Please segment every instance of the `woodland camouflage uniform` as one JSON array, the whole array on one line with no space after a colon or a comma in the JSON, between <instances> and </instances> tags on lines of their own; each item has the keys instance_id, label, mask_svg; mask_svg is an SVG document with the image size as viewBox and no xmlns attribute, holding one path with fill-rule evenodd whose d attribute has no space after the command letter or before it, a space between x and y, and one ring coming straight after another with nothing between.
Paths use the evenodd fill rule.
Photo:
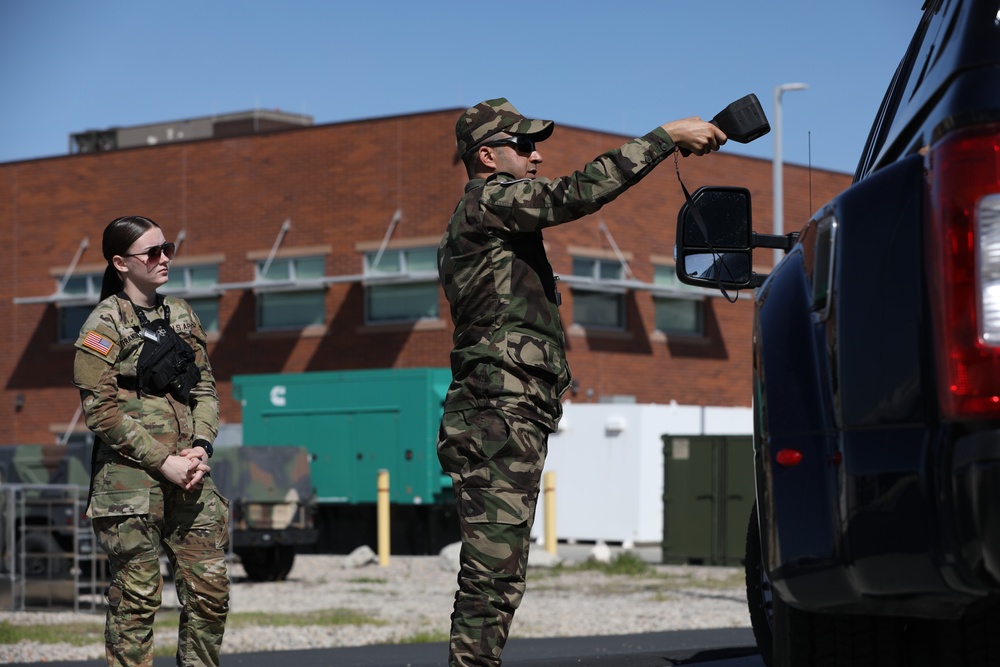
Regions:
<instances>
[{"instance_id":1,"label":"woodland camouflage uniform","mask_svg":"<svg viewBox=\"0 0 1000 667\"><path fill-rule=\"evenodd\" d=\"M229 604L230 583L224 557L228 542L228 501L220 495L209 475L205 477L201 488L187 491L165 479L158 470L169 454L174 456L200 438L212 444L218 432L218 397L206 350L206 335L196 315L185 301L165 296L174 330L194 350L200 378L187 405L171 397L137 392L136 365L143 341L133 303L116 295L101 301L85 323L77 343L73 383L80 389L86 423L96 436L89 512L99 543L109 556L112 578L107 594L106 654L109 666L151 666L153 657L153 619L162 599L159 555L161 544L172 564L181 610L177 664L186 667L217 666ZM162 307L145 311L150 322L162 317Z\"/></svg>"},{"instance_id":2,"label":"woodland camouflage uniform","mask_svg":"<svg viewBox=\"0 0 1000 667\"><path fill-rule=\"evenodd\" d=\"M446 400L437 447L441 464L453 481L462 535L461 565L452 620L450 666L498 665L513 615L523 595L529 541L549 434L555 431L562 412L560 398L571 383L555 278L544 249L541 230L591 214L632 186L674 150L674 142L661 127L600 156L572 175L552 180L541 178L515 180L507 173L469 180L438 250L440 280L451 307L454 330L451 363L453 378ZM552 134L552 122L525 119L503 98L481 103L462 114L456 128L460 157L499 132L542 140Z\"/></svg>"}]
</instances>

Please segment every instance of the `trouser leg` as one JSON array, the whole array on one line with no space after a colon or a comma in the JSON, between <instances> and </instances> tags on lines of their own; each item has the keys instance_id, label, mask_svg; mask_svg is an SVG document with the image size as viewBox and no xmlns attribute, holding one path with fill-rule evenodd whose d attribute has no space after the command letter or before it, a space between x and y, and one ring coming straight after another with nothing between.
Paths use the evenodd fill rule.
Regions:
<instances>
[{"instance_id":1,"label":"trouser leg","mask_svg":"<svg viewBox=\"0 0 1000 667\"><path fill-rule=\"evenodd\" d=\"M453 477L462 539L461 560L456 598L452 618L449 664L454 667L497 666L514 616L525 591L525 576L531 530L547 444L547 433L533 422L495 410L445 413L439 437L439 457L444 468Z\"/></svg>"},{"instance_id":2,"label":"trouser leg","mask_svg":"<svg viewBox=\"0 0 1000 667\"><path fill-rule=\"evenodd\" d=\"M225 550L228 544L228 503L218 492L209 479L201 490L189 492L173 491L175 498L172 508L167 517L164 544L174 568L175 585L181 608L178 639L177 665L181 667L217 667L229 608L230 582L225 557Z\"/></svg>"},{"instance_id":3,"label":"trouser leg","mask_svg":"<svg viewBox=\"0 0 1000 667\"><path fill-rule=\"evenodd\" d=\"M95 518L93 523L98 542L108 555L111 580L106 595L108 606L105 631L105 651L108 667L151 667L153 658L153 622L161 601L161 579L158 554L158 532L154 521L147 515L124 516Z\"/></svg>"}]
</instances>

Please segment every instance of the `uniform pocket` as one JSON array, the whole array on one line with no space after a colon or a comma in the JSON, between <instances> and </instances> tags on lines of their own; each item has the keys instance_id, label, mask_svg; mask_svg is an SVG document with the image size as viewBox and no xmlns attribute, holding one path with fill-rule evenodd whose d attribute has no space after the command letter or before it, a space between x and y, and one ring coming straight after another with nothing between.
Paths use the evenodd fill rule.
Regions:
<instances>
[{"instance_id":1,"label":"uniform pocket","mask_svg":"<svg viewBox=\"0 0 1000 667\"><path fill-rule=\"evenodd\" d=\"M562 374L565 363L562 354L558 352L556 347L549 342L541 338L515 332L507 333L507 354L515 364L526 369L529 373L546 379L553 380Z\"/></svg>"},{"instance_id":2,"label":"uniform pocket","mask_svg":"<svg viewBox=\"0 0 1000 667\"><path fill-rule=\"evenodd\" d=\"M148 489L136 489L134 490L119 490L95 493L91 498L88 513L92 517L94 530L101 548L111 556L130 557L149 551L158 550L158 539L149 524L150 498Z\"/></svg>"},{"instance_id":3,"label":"uniform pocket","mask_svg":"<svg viewBox=\"0 0 1000 667\"><path fill-rule=\"evenodd\" d=\"M115 517L149 514L150 502L149 489L141 488L140 489L118 490L95 492L90 499L89 514L92 518Z\"/></svg>"},{"instance_id":4,"label":"uniform pocket","mask_svg":"<svg viewBox=\"0 0 1000 667\"><path fill-rule=\"evenodd\" d=\"M463 518L469 524L488 523L510 525L526 524L533 515L535 499L529 492L510 489L468 488L460 490Z\"/></svg>"},{"instance_id":5,"label":"uniform pocket","mask_svg":"<svg viewBox=\"0 0 1000 667\"><path fill-rule=\"evenodd\" d=\"M218 529L216 542L216 546L221 549L228 550L230 543L230 518L231 512L230 505L230 501L218 491L217 487L213 486L213 492L217 498L218 505L217 509L218 515Z\"/></svg>"},{"instance_id":6,"label":"uniform pocket","mask_svg":"<svg viewBox=\"0 0 1000 667\"><path fill-rule=\"evenodd\" d=\"M513 372L514 378L505 378L505 392L515 391L521 394L524 405L535 405L535 410L547 414L559 413L558 399L569 386L570 378L569 371L561 344L532 335L510 332L506 338L506 354L517 369ZM551 407L554 400L556 407Z\"/></svg>"},{"instance_id":7,"label":"uniform pocket","mask_svg":"<svg viewBox=\"0 0 1000 667\"><path fill-rule=\"evenodd\" d=\"M189 493L182 494L183 502L178 503L172 510L173 523L183 528L182 532L188 535L183 538L186 548L211 549L228 549L229 542L230 502L219 491L210 475L204 478L203 485L196 495Z\"/></svg>"}]
</instances>

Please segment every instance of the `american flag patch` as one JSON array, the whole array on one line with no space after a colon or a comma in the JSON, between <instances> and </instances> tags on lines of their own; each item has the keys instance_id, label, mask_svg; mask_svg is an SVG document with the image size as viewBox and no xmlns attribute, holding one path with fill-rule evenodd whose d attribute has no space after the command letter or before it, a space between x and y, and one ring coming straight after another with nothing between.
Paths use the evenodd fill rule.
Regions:
<instances>
[{"instance_id":1,"label":"american flag patch","mask_svg":"<svg viewBox=\"0 0 1000 667\"><path fill-rule=\"evenodd\" d=\"M109 339L92 330L87 333L83 341L83 345L100 353L105 356L109 353L114 343Z\"/></svg>"}]
</instances>

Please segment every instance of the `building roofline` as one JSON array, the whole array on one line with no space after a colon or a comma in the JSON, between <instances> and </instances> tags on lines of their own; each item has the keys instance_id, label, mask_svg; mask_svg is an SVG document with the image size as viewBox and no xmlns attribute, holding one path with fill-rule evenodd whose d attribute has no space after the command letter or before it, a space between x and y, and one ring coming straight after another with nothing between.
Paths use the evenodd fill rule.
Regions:
<instances>
[{"instance_id":1,"label":"building roofline","mask_svg":"<svg viewBox=\"0 0 1000 667\"><path fill-rule=\"evenodd\" d=\"M257 132L236 137L207 137L190 140L183 143L197 143L215 140L220 141L235 138L249 138L257 136L266 136L281 132L291 132L357 124L388 121L449 113L456 117L468 107L447 107L422 111L371 116L304 125L300 127L290 127L262 130ZM83 157L137 149L146 149L174 145L181 142L171 142L153 145L131 146L119 148L115 151L102 151L95 153L68 153L0 162L0 167L22 163L56 159ZM245 112L236 112L154 123L126 126L114 126L106 129L111 130L134 129L157 126L172 122L179 123L208 119L223 120L238 120L252 117L253 110ZM636 135L575 125L556 121L557 127L615 137L625 140L632 138ZM835 169L786 162L785 166L789 168L810 169L815 172L850 175L852 173ZM726 158L765 162L772 162L769 158L723 153L718 156ZM278 111L258 110L259 113L280 114L285 117L313 118L302 114L294 114Z\"/></svg>"}]
</instances>

